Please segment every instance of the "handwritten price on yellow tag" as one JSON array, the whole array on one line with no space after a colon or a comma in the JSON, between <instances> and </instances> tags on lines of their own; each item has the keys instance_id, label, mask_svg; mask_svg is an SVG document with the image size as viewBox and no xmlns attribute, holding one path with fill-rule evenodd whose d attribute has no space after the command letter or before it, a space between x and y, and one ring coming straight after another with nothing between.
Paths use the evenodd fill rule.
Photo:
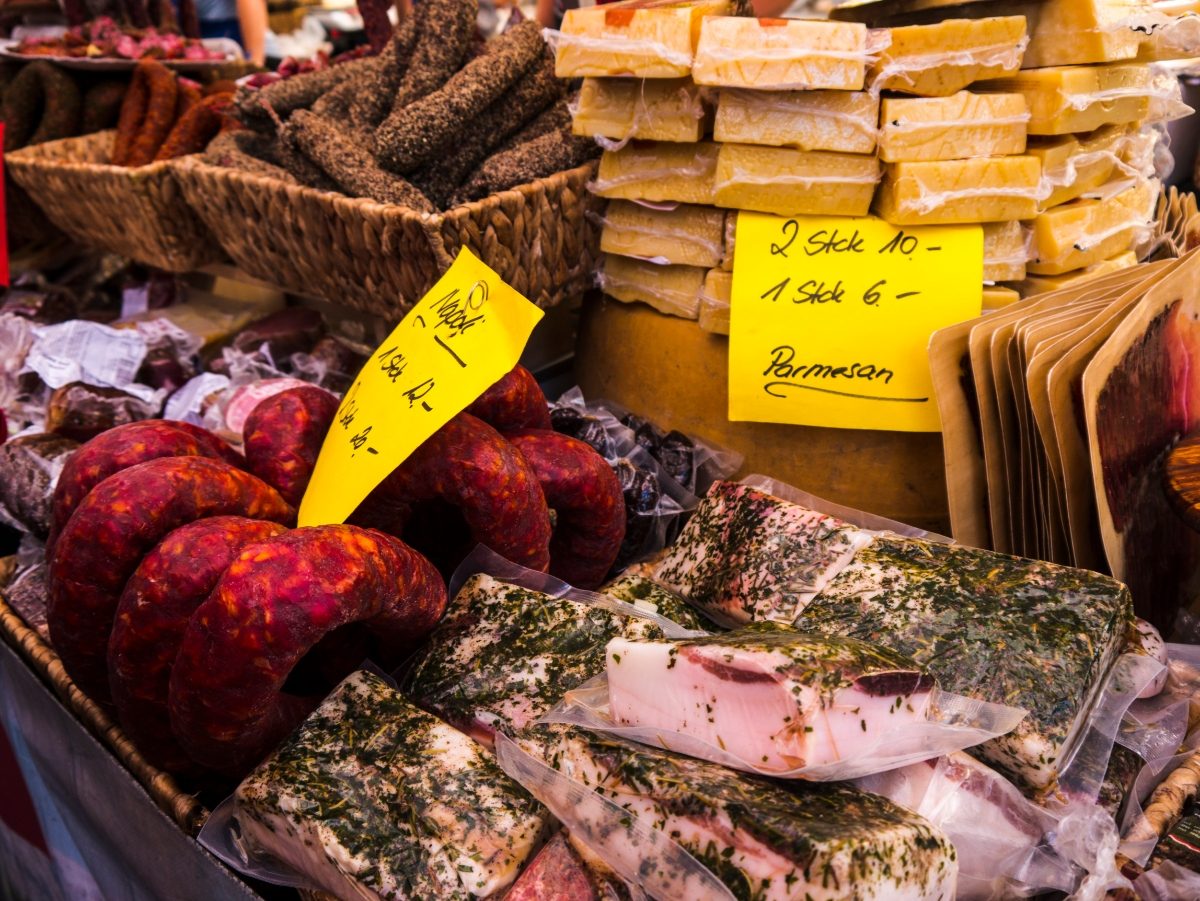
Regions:
<instances>
[{"instance_id":1,"label":"handwritten price on yellow tag","mask_svg":"<svg viewBox=\"0 0 1200 901\"><path fill-rule=\"evenodd\" d=\"M444 275L377 348L345 396L323 444L311 480L300 507L299 524L303 526L344 522L367 495L421 444L515 366L542 312L503 281L465 247Z\"/></svg>"},{"instance_id":2,"label":"handwritten price on yellow tag","mask_svg":"<svg viewBox=\"0 0 1200 901\"><path fill-rule=\"evenodd\" d=\"M875 218L812 217L790 218L743 212L738 215L732 298L729 373L729 419L821 426L908 431L940 430L927 354L929 338L936 329L980 315L982 291L982 229L978 226L931 226L898 228Z\"/></svg>"}]
</instances>

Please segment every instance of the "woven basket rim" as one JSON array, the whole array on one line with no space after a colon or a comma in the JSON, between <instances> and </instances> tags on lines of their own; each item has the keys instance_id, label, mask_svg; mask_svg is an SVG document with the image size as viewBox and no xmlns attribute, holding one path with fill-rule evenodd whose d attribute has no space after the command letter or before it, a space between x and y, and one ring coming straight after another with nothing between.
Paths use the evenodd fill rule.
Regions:
<instances>
[{"instance_id":1,"label":"woven basket rim","mask_svg":"<svg viewBox=\"0 0 1200 901\"><path fill-rule=\"evenodd\" d=\"M110 163L98 163L60 158L48 157L45 152L49 148L73 144L85 146L100 143L101 138L111 141L116 130L110 129L103 131L31 145L4 155L6 163L14 163L19 167L34 167L63 169L90 172L120 173L131 178L144 178L158 175L168 170L178 160L163 160L136 167L121 166Z\"/></svg>"}]
</instances>

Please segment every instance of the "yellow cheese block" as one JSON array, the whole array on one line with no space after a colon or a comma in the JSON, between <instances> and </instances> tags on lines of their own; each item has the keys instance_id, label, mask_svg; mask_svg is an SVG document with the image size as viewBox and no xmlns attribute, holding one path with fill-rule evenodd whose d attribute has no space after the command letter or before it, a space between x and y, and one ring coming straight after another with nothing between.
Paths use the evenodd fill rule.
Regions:
<instances>
[{"instance_id":1,"label":"yellow cheese block","mask_svg":"<svg viewBox=\"0 0 1200 901\"><path fill-rule=\"evenodd\" d=\"M1154 4L1154 9L1170 19L1158 25L1149 39L1141 45L1137 59L1146 62L1197 58L1200 54L1200 4L1190 1L1180 4L1168 3Z\"/></svg>"},{"instance_id":2,"label":"yellow cheese block","mask_svg":"<svg viewBox=\"0 0 1200 901\"><path fill-rule=\"evenodd\" d=\"M1042 165L1042 198L1038 204L1042 210L1054 207L1075 199L1109 181L1118 162L1119 154L1127 136L1124 128L1119 126L1108 126L1082 136L1071 135L1031 139L1028 145L1026 153L1038 158Z\"/></svg>"},{"instance_id":3,"label":"yellow cheese block","mask_svg":"<svg viewBox=\"0 0 1200 901\"><path fill-rule=\"evenodd\" d=\"M706 18L703 22L691 75L699 85L764 89L833 89L857 91L863 89L868 55L866 26L855 23L838 23L820 20L769 19L727 16Z\"/></svg>"},{"instance_id":4,"label":"yellow cheese block","mask_svg":"<svg viewBox=\"0 0 1200 901\"><path fill-rule=\"evenodd\" d=\"M1037 275L1057 275L1090 266L1132 249L1142 230L1150 222L1156 195L1156 183L1141 179L1137 184L1103 200L1079 199L1041 213L1032 224L1033 237L1028 271Z\"/></svg>"},{"instance_id":5,"label":"yellow cheese block","mask_svg":"<svg viewBox=\"0 0 1200 901\"><path fill-rule=\"evenodd\" d=\"M606 255L599 276L600 287L608 295L620 301L645 303L662 313L688 319L697 319L701 292L706 272L704 268L688 266L665 266L617 255Z\"/></svg>"},{"instance_id":6,"label":"yellow cheese block","mask_svg":"<svg viewBox=\"0 0 1200 901\"><path fill-rule=\"evenodd\" d=\"M715 179L715 201L718 206L787 215L832 215L861 216L867 213L880 175L878 159L870 156L821 152L807 152L784 148L763 147L740 144L722 144L718 156Z\"/></svg>"},{"instance_id":7,"label":"yellow cheese block","mask_svg":"<svg viewBox=\"0 0 1200 901\"><path fill-rule=\"evenodd\" d=\"M730 317L733 273L722 269L712 269L707 274L702 288L698 315L700 328L705 331L717 334L728 335L730 330Z\"/></svg>"},{"instance_id":8,"label":"yellow cheese block","mask_svg":"<svg viewBox=\"0 0 1200 901\"><path fill-rule=\"evenodd\" d=\"M1024 153L1026 142L1026 123L1029 117L1024 96L1020 94L978 94L962 91L945 98L892 98L882 100L878 155L886 162L937 161Z\"/></svg>"},{"instance_id":9,"label":"yellow cheese block","mask_svg":"<svg viewBox=\"0 0 1200 901\"><path fill-rule=\"evenodd\" d=\"M820 150L851 153L872 153L875 149L880 104L877 96L867 92L826 90L769 92L724 88L720 92L713 129L714 139L721 142L793 147L800 150Z\"/></svg>"},{"instance_id":10,"label":"yellow cheese block","mask_svg":"<svg viewBox=\"0 0 1200 901\"><path fill-rule=\"evenodd\" d=\"M1030 135L1054 135L1088 132L1107 124L1126 124L1144 119L1150 111L1154 86L1151 68L1139 63L1122 65L1058 67L1022 72L1017 76L980 83L975 90L1024 94L1031 115L1027 130Z\"/></svg>"},{"instance_id":11,"label":"yellow cheese block","mask_svg":"<svg viewBox=\"0 0 1200 901\"><path fill-rule=\"evenodd\" d=\"M1020 300L1021 296L1017 290L1010 288L984 285L982 293L982 312L992 312L1011 305Z\"/></svg>"},{"instance_id":12,"label":"yellow cheese block","mask_svg":"<svg viewBox=\"0 0 1200 901\"><path fill-rule=\"evenodd\" d=\"M673 0L627 0L617 3L566 10L560 32L550 36L556 55L555 73L559 78L622 76L645 78L674 78L689 75L702 19L706 16L723 16L729 12L729 0L695 0L688 2Z\"/></svg>"},{"instance_id":13,"label":"yellow cheese block","mask_svg":"<svg viewBox=\"0 0 1200 901\"><path fill-rule=\"evenodd\" d=\"M1026 297L1057 290L1105 275L1118 270L1135 266L1138 262L1136 254L1132 251L1126 251L1109 259L1078 270L1060 275L1031 275L1024 280L1016 284L1015 288L1022 297Z\"/></svg>"},{"instance_id":14,"label":"yellow cheese block","mask_svg":"<svg viewBox=\"0 0 1200 901\"><path fill-rule=\"evenodd\" d=\"M711 207L682 204L671 210L656 210L628 201L611 201L605 213L600 248L604 252L664 261L673 264L707 267L719 266L724 255L725 211Z\"/></svg>"},{"instance_id":15,"label":"yellow cheese block","mask_svg":"<svg viewBox=\"0 0 1200 901\"><path fill-rule=\"evenodd\" d=\"M695 143L703 137L709 119L700 89L689 79L657 79L587 78L583 82L573 114L573 133L582 136L598 136L621 140L628 138Z\"/></svg>"},{"instance_id":16,"label":"yellow cheese block","mask_svg":"<svg viewBox=\"0 0 1200 901\"><path fill-rule=\"evenodd\" d=\"M875 90L888 90L928 97L950 96L975 81L1013 74L1020 69L1026 43L1026 23L1023 16L1003 16L980 19L950 19L932 24L887 28L888 46L880 52L869 73L869 80Z\"/></svg>"},{"instance_id":17,"label":"yellow cheese block","mask_svg":"<svg viewBox=\"0 0 1200 901\"><path fill-rule=\"evenodd\" d=\"M1032 219L1036 216L1040 166L1035 158L1023 155L956 161L895 163L887 165L876 203L876 212L887 221L897 225L954 224Z\"/></svg>"},{"instance_id":18,"label":"yellow cheese block","mask_svg":"<svg viewBox=\"0 0 1200 901\"><path fill-rule=\"evenodd\" d=\"M711 141L692 144L635 141L616 151L607 151L602 155L596 179L592 186L593 192L604 197L624 199L640 199L655 202L675 202L712 205L714 201L714 181L719 146Z\"/></svg>"},{"instance_id":19,"label":"yellow cheese block","mask_svg":"<svg viewBox=\"0 0 1200 901\"><path fill-rule=\"evenodd\" d=\"M1010 281L1024 279L1026 272L1026 264L1029 254L1030 234L1017 220L1008 222L992 223L983 226L983 251L984 255L983 278L987 282Z\"/></svg>"}]
</instances>

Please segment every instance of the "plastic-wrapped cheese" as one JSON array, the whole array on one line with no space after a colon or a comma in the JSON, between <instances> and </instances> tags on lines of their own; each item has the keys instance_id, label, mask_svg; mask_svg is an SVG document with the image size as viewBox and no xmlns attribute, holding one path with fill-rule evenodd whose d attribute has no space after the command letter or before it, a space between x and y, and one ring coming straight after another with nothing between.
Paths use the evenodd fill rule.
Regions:
<instances>
[{"instance_id":1,"label":"plastic-wrapped cheese","mask_svg":"<svg viewBox=\"0 0 1200 901\"><path fill-rule=\"evenodd\" d=\"M635 141L616 151L607 151L602 155L596 180L591 186L594 193L607 198L638 199L656 202L674 202L711 205L714 201L714 180L719 146L711 141L692 144Z\"/></svg>"},{"instance_id":2,"label":"plastic-wrapped cheese","mask_svg":"<svg viewBox=\"0 0 1200 901\"><path fill-rule=\"evenodd\" d=\"M714 125L714 139L721 142L793 147L800 150L820 150L851 153L871 153L875 150L879 109L879 98L869 93L833 90L766 92L731 88L721 90Z\"/></svg>"},{"instance_id":3,"label":"plastic-wrapped cheese","mask_svg":"<svg viewBox=\"0 0 1200 901\"><path fill-rule=\"evenodd\" d=\"M583 82L573 116L573 133L582 136L598 136L621 140L629 138L683 142L696 142L704 135L708 117L699 89L690 79L647 79L587 78Z\"/></svg>"},{"instance_id":4,"label":"plastic-wrapped cheese","mask_svg":"<svg viewBox=\"0 0 1200 901\"><path fill-rule=\"evenodd\" d=\"M720 146L715 175L715 201L718 206L788 215L833 215L858 216L867 214L879 175L879 160L870 156L822 152L806 152L785 148L763 147L740 144L725 144Z\"/></svg>"},{"instance_id":5,"label":"plastic-wrapped cheese","mask_svg":"<svg viewBox=\"0 0 1200 901\"><path fill-rule=\"evenodd\" d=\"M722 269L712 269L706 274L700 297L699 318L699 325L702 330L716 334L728 335L730 330L730 316L733 273Z\"/></svg>"},{"instance_id":6,"label":"plastic-wrapped cheese","mask_svg":"<svg viewBox=\"0 0 1200 901\"><path fill-rule=\"evenodd\" d=\"M1038 275L1057 275L1090 266L1132 249L1140 233L1151 221L1157 191L1156 183L1146 180L1141 181L1104 199L1079 199L1041 213L1032 224L1033 239L1028 271Z\"/></svg>"},{"instance_id":7,"label":"plastic-wrapped cheese","mask_svg":"<svg viewBox=\"0 0 1200 901\"><path fill-rule=\"evenodd\" d=\"M986 313L1005 308L1020 300L1021 296L1018 291L1007 287L991 286L984 286L982 293L982 311Z\"/></svg>"},{"instance_id":8,"label":"plastic-wrapped cheese","mask_svg":"<svg viewBox=\"0 0 1200 901\"><path fill-rule=\"evenodd\" d=\"M607 295L624 302L643 302L662 313L688 319L697 319L701 292L706 270L699 267L672 265L660 265L628 257L607 254L598 278L600 286Z\"/></svg>"},{"instance_id":9,"label":"plastic-wrapped cheese","mask_svg":"<svg viewBox=\"0 0 1200 901\"><path fill-rule=\"evenodd\" d=\"M1151 111L1151 98L1155 91L1154 79L1148 66L1136 64L1098 66L1056 67L1023 72L1011 78L999 79L976 86L976 90L1024 94L1029 107L1030 117L1027 130L1030 135L1058 135L1091 131L1105 125L1133 123L1146 118Z\"/></svg>"},{"instance_id":10,"label":"plastic-wrapped cheese","mask_svg":"<svg viewBox=\"0 0 1200 901\"><path fill-rule=\"evenodd\" d=\"M834 89L855 91L863 89L868 58L866 26L860 24L798 19L757 19L745 17L710 17L703 20L691 75L698 84L718 86L777 90L790 89Z\"/></svg>"},{"instance_id":11,"label":"plastic-wrapped cheese","mask_svg":"<svg viewBox=\"0 0 1200 901\"><path fill-rule=\"evenodd\" d=\"M627 201L614 201L609 204L604 217L600 248L603 252L691 266L710 267L719 265L724 255L725 211L711 207L682 204L672 209L658 210Z\"/></svg>"},{"instance_id":12,"label":"plastic-wrapped cheese","mask_svg":"<svg viewBox=\"0 0 1200 901\"><path fill-rule=\"evenodd\" d=\"M1026 152L1040 160L1042 165L1042 198L1038 206L1044 210L1073 200L1109 181L1113 175L1119 159L1119 152L1127 137L1125 128L1120 126L1106 126L1089 134L1079 136L1071 135L1037 138L1030 141Z\"/></svg>"},{"instance_id":13,"label":"plastic-wrapped cheese","mask_svg":"<svg viewBox=\"0 0 1200 901\"><path fill-rule=\"evenodd\" d=\"M618 3L566 10L560 32L551 36L556 55L555 73L559 78L621 76L645 78L677 78L689 75L702 19L707 16L724 16L729 10L728 0L693 0L689 2L663 2L659 0L627 0Z\"/></svg>"},{"instance_id":14,"label":"plastic-wrapped cheese","mask_svg":"<svg viewBox=\"0 0 1200 901\"><path fill-rule=\"evenodd\" d=\"M978 94L962 91L948 97L930 98L891 98L882 100L879 154L885 162L953 160L1024 153L1026 141L1026 123L1029 117L1024 96L1020 94Z\"/></svg>"},{"instance_id":15,"label":"plastic-wrapped cheese","mask_svg":"<svg viewBox=\"0 0 1200 901\"><path fill-rule=\"evenodd\" d=\"M887 29L888 41L871 67L869 77L873 88L930 97L948 96L976 81L1013 74L1020 69L1026 44L1026 23L1023 16L1001 16L981 19L951 19L927 25L902 26Z\"/></svg>"},{"instance_id":16,"label":"plastic-wrapped cheese","mask_svg":"<svg viewBox=\"0 0 1200 901\"><path fill-rule=\"evenodd\" d=\"M894 163L886 165L881 187L876 200L877 213L887 221L897 225L953 224L1031 219L1036 216L1040 166L1036 158L1024 154L959 161Z\"/></svg>"},{"instance_id":17,"label":"plastic-wrapped cheese","mask_svg":"<svg viewBox=\"0 0 1200 901\"><path fill-rule=\"evenodd\" d=\"M1138 261L1135 251L1126 251L1108 259L1084 268L1060 275L1031 275L1015 285L1022 298L1053 291L1090 280L1119 270L1137 265Z\"/></svg>"},{"instance_id":18,"label":"plastic-wrapped cheese","mask_svg":"<svg viewBox=\"0 0 1200 901\"><path fill-rule=\"evenodd\" d=\"M983 225L984 254L983 279L989 282L1022 280L1026 273L1026 264L1029 253L1029 232L1017 221L1002 222Z\"/></svg>"}]
</instances>

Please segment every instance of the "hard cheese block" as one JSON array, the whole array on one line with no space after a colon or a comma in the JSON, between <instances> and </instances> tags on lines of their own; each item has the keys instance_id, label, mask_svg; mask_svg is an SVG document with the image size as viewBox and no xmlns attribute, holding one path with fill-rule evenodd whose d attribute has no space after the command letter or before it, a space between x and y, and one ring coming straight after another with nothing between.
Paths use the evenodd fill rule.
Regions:
<instances>
[{"instance_id":1,"label":"hard cheese block","mask_svg":"<svg viewBox=\"0 0 1200 901\"><path fill-rule=\"evenodd\" d=\"M951 19L927 25L903 26L887 29L888 46L882 50L870 70L869 78L873 88L930 97L950 96L975 81L1001 77L1020 70L1026 39L1026 23L1023 16L1001 16L981 19Z\"/></svg>"},{"instance_id":2,"label":"hard cheese block","mask_svg":"<svg viewBox=\"0 0 1200 901\"><path fill-rule=\"evenodd\" d=\"M879 107L879 98L871 93L832 90L765 92L730 88L720 92L714 124L714 139L721 142L793 147L800 150L820 150L851 153L871 153L875 150Z\"/></svg>"},{"instance_id":3,"label":"hard cheese block","mask_svg":"<svg viewBox=\"0 0 1200 901\"><path fill-rule=\"evenodd\" d=\"M1027 128L1030 135L1058 135L1091 131L1105 125L1133 123L1147 117L1151 107L1151 95L1154 90L1152 73L1146 65L1127 64L1102 66L1056 67L1023 72L1016 76L987 82L976 86L975 90L1024 94L1029 107L1030 117Z\"/></svg>"},{"instance_id":4,"label":"hard cheese block","mask_svg":"<svg viewBox=\"0 0 1200 901\"><path fill-rule=\"evenodd\" d=\"M1155 183L1142 181L1104 200L1079 199L1041 213L1032 224L1033 239L1028 270L1037 275L1057 275L1095 264L1131 249L1141 231L1151 220L1156 193Z\"/></svg>"},{"instance_id":5,"label":"hard cheese block","mask_svg":"<svg viewBox=\"0 0 1200 901\"><path fill-rule=\"evenodd\" d=\"M605 151L601 158L597 177L592 187L593 192L607 198L638 199L656 202L675 202L711 205L714 201L714 181L719 146L711 141L692 144L635 141L616 151Z\"/></svg>"},{"instance_id":6,"label":"hard cheese block","mask_svg":"<svg viewBox=\"0 0 1200 901\"><path fill-rule=\"evenodd\" d=\"M646 78L677 78L689 75L702 19L706 16L724 16L729 10L728 0L695 0L691 2L652 0L627 0L609 5L569 9L565 12L560 32L554 39L556 55L555 73L559 78L619 76Z\"/></svg>"},{"instance_id":7,"label":"hard cheese block","mask_svg":"<svg viewBox=\"0 0 1200 901\"><path fill-rule=\"evenodd\" d=\"M1125 128L1118 126L1106 126L1088 134L1037 138L1030 140L1026 153L1038 158L1042 165L1042 198L1039 203L1041 210L1053 207L1075 199L1109 181L1118 163L1120 151L1129 137Z\"/></svg>"},{"instance_id":8,"label":"hard cheese block","mask_svg":"<svg viewBox=\"0 0 1200 901\"><path fill-rule=\"evenodd\" d=\"M1020 94L978 94L962 91L944 98L889 98L882 101L879 155L886 162L954 160L1024 153L1026 144L1026 123L1029 117L1024 96Z\"/></svg>"},{"instance_id":9,"label":"hard cheese block","mask_svg":"<svg viewBox=\"0 0 1200 901\"><path fill-rule=\"evenodd\" d=\"M1025 277L1026 265L1030 251L1030 237L1028 231L1017 221L986 224L983 228L984 250L983 279L989 282L1018 280Z\"/></svg>"},{"instance_id":10,"label":"hard cheese block","mask_svg":"<svg viewBox=\"0 0 1200 901\"><path fill-rule=\"evenodd\" d=\"M1081 283L1107 274L1137 265L1138 261L1135 251L1126 251L1111 258L1084 268L1060 275L1031 275L1016 284L1015 289L1021 296L1025 297L1056 290Z\"/></svg>"},{"instance_id":11,"label":"hard cheese block","mask_svg":"<svg viewBox=\"0 0 1200 901\"><path fill-rule=\"evenodd\" d=\"M715 201L718 206L787 215L833 215L858 216L867 214L879 175L879 160L870 156L734 144L723 144L718 155L715 178Z\"/></svg>"},{"instance_id":12,"label":"hard cheese block","mask_svg":"<svg viewBox=\"0 0 1200 901\"><path fill-rule=\"evenodd\" d=\"M699 326L702 330L716 334L728 335L730 328L730 316L733 275L731 271L720 269L712 269L706 275L701 294L699 313Z\"/></svg>"},{"instance_id":13,"label":"hard cheese block","mask_svg":"<svg viewBox=\"0 0 1200 901\"><path fill-rule=\"evenodd\" d=\"M514 881L524 863L539 846L550 816L525 790L506 776L486 748L410 703L378 677L361 671L348 678L327 698L298 731L240 785L235 794L235 814L243 840L252 850L266 852L338 897L373 899L473 898L496 895Z\"/></svg>"},{"instance_id":14,"label":"hard cheese block","mask_svg":"<svg viewBox=\"0 0 1200 901\"><path fill-rule=\"evenodd\" d=\"M607 254L598 277L600 286L607 295L621 301L646 303L662 313L695 320L698 315L701 290L706 270L700 267L677 265L659 265L629 257Z\"/></svg>"},{"instance_id":15,"label":"hard cheese block","mask_svg":"<svg viewBox=\"0 0 1200 901\"><path fill-rule=\"evenodd\" d=\"M620 140L628 138L684 142L695 142L701 139L706 129L708 115L698 87L689 79L647 79L587 78L583 82L573 114L573 133L582 136L600 136Z\"/></svg>"},{"instance_id":16,"label":"hard cheese block","mask_svg":"<svg viewBox=\"0 0 1200 901\"><path fill-rule=\"evenodd\" d=\"M878 214L887 221L897 225L950 224L1031 219L1036 216L1040 171L1039 162L1031 156L1019 155L957 161L896 163L887 165L876 203Z\"/></svg>"},{"instance_id":17,"label":"hard cheese block","mask_svg":"<svg viewBox=\"0 0 1200 901\"><path fill-rule=\"evenodd\" d=\"M611 201L605 213L600 246L603 252L692 266L711 267L719 265L724 255L725 211L711 207L682 204L672 209L659 210L627 201Z\"/></svg>"},{"instance_id":18,"label":"hard cheese block","mask_svg":"<svg viewBox=\"0 0 1200 901\"><path fill-rule=\"evenodd\" d=\"M989 312L1002 309L1020 300L1021 294L1015 289L997 286L984 286L982 294L982 312Z\"/></svg>"},{"instance_id":19,"label":"hard cheese block","mask_svg":"<svg viewBox=\"0 0 1200 901\"><path fill-rule=\"evenodd\" d=\"M703 21L691 76L698 84L763 89L834 89L855 91L863 89L867 59L867 28L861 24L797 19L759 19L729 16L707 18Z\"/></svg>"}]
</instances>

